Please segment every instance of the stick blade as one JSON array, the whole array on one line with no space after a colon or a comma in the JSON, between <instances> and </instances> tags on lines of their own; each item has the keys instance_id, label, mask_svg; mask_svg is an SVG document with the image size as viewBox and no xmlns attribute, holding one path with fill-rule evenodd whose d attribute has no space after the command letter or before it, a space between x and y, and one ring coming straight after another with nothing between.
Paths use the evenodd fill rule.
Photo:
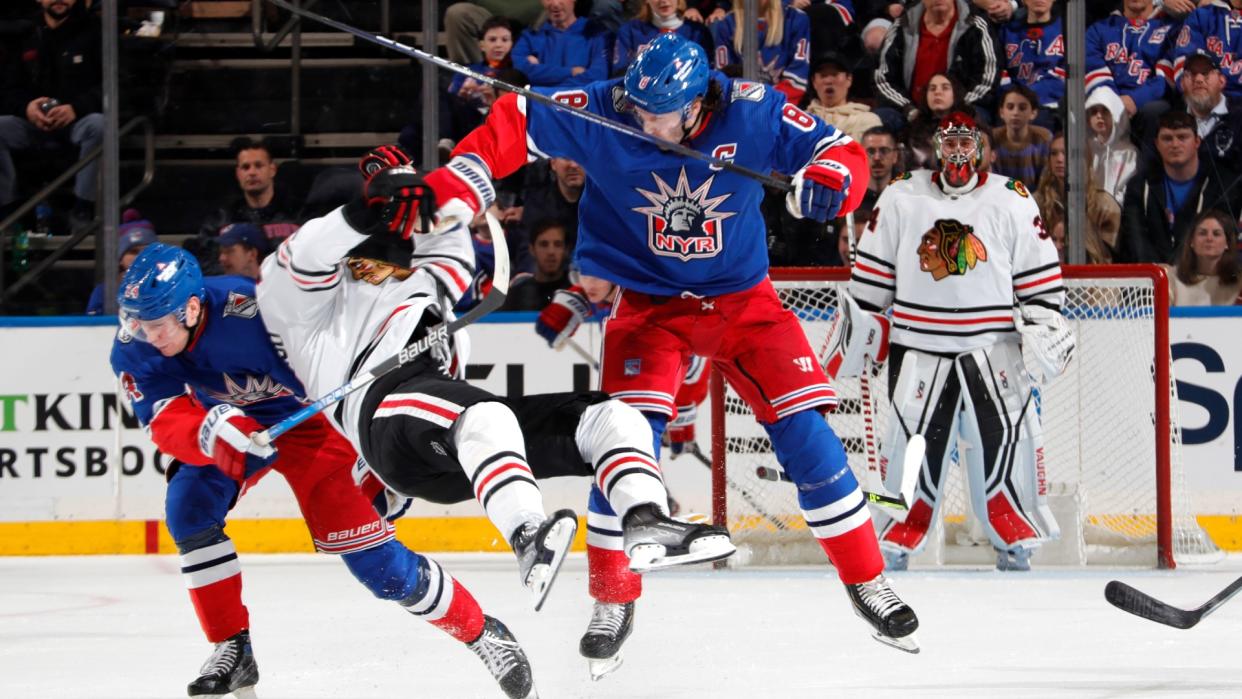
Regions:
<instances>
[{"instance_id":1,"label":"stick blade","mask_svg":"<svg viewBox=\"0 0 1242 699\"><path fill-rule=\"evenodd\" d=\"M1200 614L1194 611L1183 610L1164 603L1124 583L1115 580L1107 583L1105 590L1105 598L1110 604L1128 613L1171 627L1185 630L1195 626L1200 618Z\"/></svg>"}]
</instances>

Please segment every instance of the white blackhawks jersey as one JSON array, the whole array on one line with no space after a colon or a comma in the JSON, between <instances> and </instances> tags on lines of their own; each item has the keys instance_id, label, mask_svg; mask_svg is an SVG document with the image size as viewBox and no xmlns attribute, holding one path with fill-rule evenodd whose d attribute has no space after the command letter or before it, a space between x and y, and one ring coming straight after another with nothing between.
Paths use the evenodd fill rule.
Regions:
<instances>
[{"instance_id":1,"label":"white blackhawks jersey","mask_svg":"<svg viewBox=\"0 0 1242 699\"><path fill-rule=\"evenodd\" d=\"M1004 338L1017 338L1013 314L1015 303L1042 305L1059 311L1065 295L1057 253L1031 194L1020 181L981 172L978 186L955 199L943 193L938 184L939 172L923 170L905 174L884 189L876 203L871 220L860 237L849 289L854 298L880 308L892 307L892 343L933 352L958 353L988 346Z\"/></svg>"},{"instance_id":2,"label":"white blackhawks jersey","mask_svg":"<svg viewBox=\"0 0 1242 699\"><path fill-rule=\"evenodd\" d=\"M451 308L464 293L474 273L474 253L469 231L464 225L440 235L419 235L410 268L363 258L345 257L349 250L368 238L346 223L340 208L321 218L309 221L265 259L256 294L264 324L313 400L341 386L361 372L397 354L406 345L429 305L438 316L441 296ZM358 415L367 389L359 389L345 398L339 411L334 406L324 411L359 450ZM454 371L461 372L469 344L464 330L454 335Z\"/></svg>"}]
</instances>

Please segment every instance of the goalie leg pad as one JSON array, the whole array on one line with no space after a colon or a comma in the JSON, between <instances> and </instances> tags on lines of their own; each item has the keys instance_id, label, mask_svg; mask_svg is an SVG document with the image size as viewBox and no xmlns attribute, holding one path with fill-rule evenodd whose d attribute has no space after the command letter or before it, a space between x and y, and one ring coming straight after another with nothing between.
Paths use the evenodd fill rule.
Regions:
<instances>
[{"instance_id":1,"label":"goalie leg pad","mask_svg":"<svg viewBox=\"0 0 1242 699\"><path fill-rule=\"evenodd\" d=\"M942 489L953 460L952 441L956 439L961 401L960 385L955 372L953 360L903 347L894 348L890 370L890 388L891 410L881 448L881 468L886 490L897 493L904 477L903 466L907 437L901 422L913 433L922 434L926 442L925 454L917 479L909 513L901 522L882 508L875 508L881 540L886 549L914 555L926 544L926 536L938 513Z\"/></svg>"},{"instance_id":2,"label":"goalie leg pad","mask_svg":"<svg viewBox=\"0 0 1242 699\"><path fill-rule=\"evenodd\" d=\"M803 410L764 426L773 446L777 460L796 485L799 504L807 524L835 566L842 581L848 584L870 581L883 570L883 562L862 491L848 464L842 442L816 410Z\"/></svg>"},{"instance_id":3,"label":"goalie leg pad","mask_svg":"<svg viewBox=\"0 0 1242 699\"><path fill-rule=\"evenodd\" d=\"M1043 457L1042 430L1024 365L1020 347L1014 342L1000 342L989 348L975 350L959 358L957 371L966 393L963 433L973 446L966 453L966 467L974 512L988 514L983 526L994 546L1003 550L1037 547L1042 541L1059 538L1060 531L1047 504L1047 483Z\"/></svg>"},{"instance_id":4,"label":"goalie leg pad","mask_svg":"<svg viewBox=\"0 0 1242 699\"><path fill-rule=\"evenodd\" d=\"M868 357L875 365L882 365L888 357L890 322L884 315L863 310L849 294L842 289L839 293L840 302L825 344L826 351L822 353L825 373L832 379L860 376L865 369Z\"/></svg>"}]
</instances>

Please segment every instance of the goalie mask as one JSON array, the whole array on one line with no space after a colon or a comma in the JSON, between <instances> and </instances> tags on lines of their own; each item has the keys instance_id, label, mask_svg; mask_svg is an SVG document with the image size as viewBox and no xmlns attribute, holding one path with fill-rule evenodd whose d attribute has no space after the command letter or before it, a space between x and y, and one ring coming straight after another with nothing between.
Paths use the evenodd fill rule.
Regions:
<instances>
[{"instance_id":1,"label":"goalie mask","mask_svg":"<svg viewBox=\"0 0 1242 699\"><path fill-rule=\"evenodd\" d=\"M951 188L961 188L969 184L982 163L982 149L981 138L973 118L967 114L959 111L950 113L942 119L934 135L933 143L940 174L944 184Z\"/></svg>"}]
</instances>

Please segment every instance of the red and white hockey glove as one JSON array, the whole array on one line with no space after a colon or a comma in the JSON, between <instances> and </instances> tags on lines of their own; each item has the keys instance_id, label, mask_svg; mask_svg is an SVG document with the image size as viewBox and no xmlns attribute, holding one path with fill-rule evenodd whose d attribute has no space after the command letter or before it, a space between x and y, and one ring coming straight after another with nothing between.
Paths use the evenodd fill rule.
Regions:
<instances>
[{"instance_id":1,"label":"red and white hockey glove","mask_svg":"<svg viewBox=\"0 0 1242 699\"><path fill-rule=\"evenodd\" d=\"M401 517L412 505L413 500L387 488L374 473L363 459L359 456L352 470L354 482L379 515L387 521L392 522Z\"/></svg>"},{"instance_id":2,"label":"red and white hockey glove","mask_svg":"<svg viewBox=\"0 0 1242 699\"><path fill-rule=\"evenodd\" d=\"M468 152L454 157L445 165L426 174L426 182L434 191L438 206L434 223L438 230L445 230L457 224L468 225L478 213L487 209L495 202L496 195L490 170L481 158Z\"/></svg>"},{"instance_id":3,"label":"red and white hockey glove","mask_svg":"<svg viewBox=\"0 0 1242 699\"><path fill-rule=\"evenodd\" d=\"M556 291L551 301L538 316L535 327L537 333L546 340L553 349L560 349L576 331L584 321L592 316L596 310L594 306L587 298L579 285Z\"/></svg>"},{"instance_id":4,"label":"red and white hockey glove","mask_svg":"<svg viewBox=\"0 0 1242 699\"><path fill-rule=\"evenodd\" d=\"M199 427L199 449L221 471L240 484L256 473L270 466L276 460L277 454L275 447L255 445L249 436L264 429L262 425L234 406L221 403L208 411Z\"/></svg>"},{"instance_id":5,"label":"red and white hockey glove","mask_svg":"<svg viewBox=\"0 0 1242 699\"><path fill-rule=\"evenodd\" d=\"M825 222L836 218L848 197L851 178L849 169L844 165L834 160L814 160L796 173L793 179L794 189L786 195L786 206L790 214L798 218L808 218L820 222Z\"/></svg>"},{"instance_id":6,"label":"red and white hockey glove","mask_svg":"<svg viewBox=\"0 0 1242 699\"><path fill-rule=\"evenodd\" d=\"M381 145L373 149L361 158L358 165L359 169L365 181L369 183L373 176L384 169L406 165L411 165L412 161L408 154L399 145Z\"/></svg>"}]
</instances>

